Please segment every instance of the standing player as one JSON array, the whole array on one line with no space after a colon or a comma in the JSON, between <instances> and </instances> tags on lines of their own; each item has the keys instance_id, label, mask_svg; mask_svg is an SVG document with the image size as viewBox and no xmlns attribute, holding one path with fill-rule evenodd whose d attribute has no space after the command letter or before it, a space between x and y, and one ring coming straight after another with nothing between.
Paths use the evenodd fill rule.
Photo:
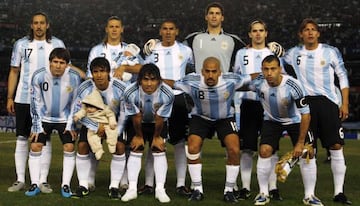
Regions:
<instances>
[{"instance_id":1,"label":"standing player","mask_svg":"<svg viewBox=\"0 0 360 206\"><path fill-rule=\"evenodd\" d=\"M239 171L240 157L240 151L239 138L237 134L237 129L234 117L234 109L231 105L235 90L241 87L251 80L250 75L241 76L233 73L223 74L220 69L220 61L214 57L209 57L204 60L202 74L189 74L180 81L175 82L175 88L182 90L190 95L194 102L194 107L191 113L190 128L186 153L188 161L188 166L190 175L194 189L188 201L199 201L203 199L203 191L201 171L202 170L201 157L201 149L205 138L212 138L215 132L216 132L221 144L226 147L227 154L226 171L226 180L224 192L224 201L233 203L237 202L235 197L233 191Z\"/></svg>"},{"instance_id":2,"label":"standing player","mask_svg":"<svg viewBox=\"0 0 360 206\"><path fill-rule=\"evenodd\" d=\"M174 99L174 95L170 87L163 82L160 73L159 68L153 64L145 64L141 69L138 76L138 80L127 88L124 94L126 114L132 119L134 132L131 142L131 150L127 165L129 184L129 188L121 199L122 201L127 202L137 198L137 184L141 166L141 159L145 145L144 141L149 141L150 147L154 161L153 167L154 169L156 185L155 194L155 198L159 200L162 203L170 202L170 199L166 193L164 188L165 184L167 171L168 167L166 155L165 139L167 136L167 120L170 116Z\"/></svg>"},{"instance_id":3,"label":"standing player","mask_svg":"<svg viewBox=\"0 0 360 206\"><path fill-rule=\"evenodd\" d=\"M134 59L135 65L130 65L122 64L124 60L126 60L124 53L125 48L128 44L122 41L122 34L124 30L123 24L120 18L116 16L112 16L108 18L105 28L105 36L103 42L97 45L92 48L89 54L88 60L88 64L87 77L91 77L90 65L93 59L97 57L105 57L109 61L111 68L110 74L115 77L119 79L123 79L123 73L126 72L134 73L138 73L141 67L140 62L142 58L138 55Z\"/></svg>"},{"instance_id":4,"label":"standing player","mask_svg":"<svg viewBox=\"0 0 360 206\"><path fill-rule=\"evenodd\" d=\"M70 183L75 165L75 158L74 143L77 136L75 131L72 130L72 117L70 113L77 91L77 89L81 82L80 74L68 66L70 59L69 51L63 48L55 48L50 54L49 58L50 64L49 68L44 67L34 72L31 83L31 114L32 118L31 139L31 150L29 156L29 169L31 181L31 188L24 194L28 196L34 196L40 193L40 186L41 155L43 146L50 137L53 130L57 130L63 144L63 172L61 190L62 196L67 198L71 197Z\"/></svg>"},{"instance_id":5,"label":"standing player","mask_svg":"<svg viewBox=\"0 0 360 206\"><path fill-rule=\"evenodd\" d=\"M239 135L241 143L241 149L242 151L240 161L240 169L242 184L242 189L237 192L237 198L243 200L250 198L251 194L250 191L253 157L254 152L256 152L258 148L258 140L263 120L263 108L256 93L252 91L245 92L239 92L241 100L240 112L240 126ZM267 56L273 53L270 49L266 47L266 40L268 33L266 24L261 20L256 20L250 23L248 34L251 41L249 47L243 48L237 51L235 60L234 73L246 74L261 73L261 61ZM277 188L275 170L270 177L269 182L270 197L274 199L280 200L282 199ZM279 159L275 152L271 158L273 167Z\"/></svg>"},{"instance_id":6,"label":"standing player","mask_svg":"<svg viewBox=\"0 0 360 206\"><path fill-rule=\"evenodd\" d=\"M46 14L39 11L32 16L29 35L22 38L16 41L12 53L11 62L11 66L8 78L7 111L11 114L16 116L16 136L17 136L15 152L15 165L17 177L17 181L10 187L8 189L9 192L19 191L25 188L25 172L28 155L28 138L30 134L31 122L32 122L30 114L30 84L33 73L38 69L43 67L48 68L49 66L49 55L52 50L58 47L66 47L62 41L51 35L49 20ZM40 190L44 193L50 193L53 191L47 182L47 178L51 160L51 142L47 141L42 150L41 160L40 185Z\"/></svg>"},{"instance_id":7,"label":"standing player","mask_svg":"<svg viewBox=\"0 0 360 206\"><path fill-rule=\"evenodd\" d=\"M92 78L85 81L80 85L79 90L72 113L74 114L81 109L83 99L95 89L99 91L103 99L104 104L108 105L115 114L117 118L119 135L116 147L116 152L112 154L112 159L110 165L110 173L109 198L117 200L120 198L119 191L119 184L122 177L126 162L125 151L125 145L122 141L121 135L123 131L125 119L123 104L123 98L122 96L126 86L122 81L110 77L110 65L107 59L103 57L97 57L91 62L90 67ZM89 129L94 131L101 137L105 138L105 132L104 125L98 123L90 120L90 119L86 117L80 120L83 125L80 131L80 137L78 143L78 152L76 156L76 169L79 182L79 186L76 192L73 196L75 198L81 198L89 194L89 175L91 168L91 161L89 153L89 145L87 139L87 130Z\"/></svg>"},{"instance_id":8,"label":"standing player","mask_svg":"<svg viewBox=\"0 0 360 206\"><path fill-rule=\"evenodd\" d=\"M285 62L293 67L297 77L305 90L305 94L308 98L311 114L311 122L310 126L316 138L320 139L323 147L329 148L331 159L331 167L334 183L334 201L346 204L351 204L343 192L346 169L345 160L343 152L344 138L343 129L340 122L348 118L349 110L349 82L343 60L340 53L337 48L319 42L320 33L318 25L313 19L306 18L301 23L299 29L298 34L303 44L295 47L288 51L284 57ZM338 77L341 91L342 101L336 93L336 86L334 82L334 73ZM338 105L341 100L342 102L340 108Z\"/></svg>"},{"instance_id":9,"label":"standing player","mask_svg":"<svg viewBox=\"0 0 360 206\"><path fill-rule=\"evenodd\" d=\"M196 73L201 73L202 65L205 59L211 56L215 57L219 59L221 63L221 71L224 72L232 71L233 66L235 58L235 54L241 47L246 45L238 36L224 32L222 28L222 23L224 20L224 9L222 5L218 2L215 2L208 4L205 10L205 19L207 22L207 30L204 32L196 32L191 34L187 36L184 42L187 45L193 50L195 61L195 67Z\"/></svg>"},{"instance_id":10,"label":"standing player","mask_svg":"<svg viewBox=\"0 0 360 206\"><path fill-rule=\"evenodd\" d=\"M322 202L314 195L317 174L316 161L310 151L308 152L312 155L308 163L306 159L301 157L306 142L312 143L312 138L308 131L310 122L310 113L308 104L307 104L303 90L299 82L293 78L289 76L281 74L282 69L280 65L280 61L275 55L269 55L262 60L262 75L255 79L250 86L258 95L264 110L264 121L262 127L262 133L260 143L259 154L257 164L257 175L260 192L255 199L255 205L265 205L270 202L269 195L269 178L273 172L274 168L272 161L272 155L278 147L282 133L286 130L290 136L293 146L293 158L300 158L300 169L303 180L305 195L303 202L305 205L318 206L323 206Z\"/></svg>"},{"instance_id":11,"label":"standing player","mask_svg":"<svg viewBox=\"0 0 360 206\"><path fill-rule=\"evenodd\" d=\"M192 50L187 46L177 41L176 38L179 33L179 30L176 24L173 20L166 20L161 24L159 32L162 39L162 41L155 44L151 54L147 56L145 62L155 64L159 68L161 76L164 82L173 85L174 81L180 80L180 79L185 76L187 66L192 68L194 67ZM174 145L175 162L177 178L176 191L178 194L187 196L190 194L190 190L185 185L187 165L185 151L185 141L187 137L188 115L188 103L186 103L186 95L183 91L174 89L175 99L171 116L169 119L169 138L168 142ZM148 162L151 158L151 153L147 155L147 163L146 174L145 187L139 190L139 194L148 192L152 190L153 182L153 164L149 163Z\"/></svg>"}]
</instances>

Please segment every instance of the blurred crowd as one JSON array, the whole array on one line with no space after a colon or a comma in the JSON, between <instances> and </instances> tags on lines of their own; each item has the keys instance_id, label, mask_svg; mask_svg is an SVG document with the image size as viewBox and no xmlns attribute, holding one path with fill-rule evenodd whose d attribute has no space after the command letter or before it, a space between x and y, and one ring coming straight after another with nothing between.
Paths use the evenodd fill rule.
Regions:
<instances>
[{"instance_id":1,"label":"blurred crowd","mask_svg":"<svg viewBox=\"0 0 360 206\"><path fill-rule=\"evenodd\" d=\"M0 14L3 18L0 21L16 24L16 28L2 29L0 34L2 38L0 48L12 47L13 41L27 33L30 18L33 13L40 10L46 12L52 21L53 33L64 41L71 50L86 51L101 40L104 34L104 24L109 16L116 15L123 19L125 26L124 41L143 45L144 41L158 36L158 24L165 18L173 18L177 20L180 27L180 40L190 33L196 31L201 30L205 27L204 14L203 10L210 1L198 0L166 1L162 0L139 0L127 1L109 0L105 1L97 0L84 0L72 1L68 0L58 1L45 1L35 0L31 1L21 0L2 0ZM296 34L299 21L306 17L313 17L323 24L322 40L336 46L345 54L359 53L360 43L359 35L360 29L360 3L356 0L348 0L338 1L334 0L326 1L296 0L276 0L272 1L262 0L253 1L249 0L218 0L225 6L225 18L224 27L225 31L239 35L242 39L247 40L247 24L257 18L263 19L268 24L270 35L268 39L280 42L286 49L298 43Z\"/></svg>"}]
</instances>

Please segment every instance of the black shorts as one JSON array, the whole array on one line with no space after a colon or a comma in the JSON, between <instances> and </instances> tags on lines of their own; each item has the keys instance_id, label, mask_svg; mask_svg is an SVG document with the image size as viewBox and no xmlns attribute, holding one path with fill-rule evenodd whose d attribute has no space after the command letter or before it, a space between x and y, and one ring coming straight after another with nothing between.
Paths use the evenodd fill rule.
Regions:
<instances>
[{"instance_id":1,"label":"black shorts","mask_svg":"<svg viewBox=\"0 0 360 206\"><path fill-rule=\"evenodd\" d=\"M232 116L232 118L221 119L216 121L213 121L207 120L199 116L193 115L191 117L189 127L190 125L189 134L190 135L196 135L200 136L203 140L206 138L210 139L214 136L216 131L219 140L221 141L221 145L224 147L225 146L224 142L224 138L228 135L231 134L236 134L237 136L237 128L235 120Z\"/></svg>"},{"instance_id":2,"label":"black shorts","mask_svg":"<svg viewBox=\"0 0 360 206\"><path fill-rule=\"evenodd\" d=\"M281 137L283 136L283 132L286 131L289 135L291 139L293 146L297 143L299 134L300 127L300 123L287 125L282 125L281 123L272 121L264 121L263 124L262 128L261 133L260 145L265 144L271 145L272 149L273 147L273 152L275 152L279 146L279 142ZM309 143L313 143L313 136L311 132L308 132L305 142Z\"/></svg>"},{"instance_id":3,"label":"black shorts","mask_svg":"<svg viewBox=\"0 0 360 206\"><path fill-rule=\"evenodd\" d=\"M154 123L142 123L142 127L143 137L145 142L148 141L151 145L153 137L154 133L155 125ZM135 132L134 127L129 127L127 131L127 136L126 141L130 143L132 139L135 135ZM165 121L160 135L162 138L167 139L168 135L168 123L169 122Z\"/></svg>"},{"instance_id":4,"label":"black shorts","mask_svg":"<svg viewBox=\"0 0 360 206\"><path fill-rule=\"evenodd\" d=\"M15 103L15 109L16 127L16 136L20 136L29 137L31 131L32 121L30 113L30 104L25 104Z\"/></svg>"},{"instance_id":5,"label":"black shorts","mask_svg":"<svg viewBox=\"0 0 360 206\"><path fill-rule=\"evenodd\" d=\"M335 144L339 144L344 145L344 136L343 129L341 124L341 120L339 117L339 109L337 104L328 99L324 96L307 96L306 98L308 102L310 109L311 119L310 123L310 127L314 134L315 139L320 138L323 148L328 148Z\"/></svg>"},{"instance_id":6,"label":"black shorts","mask_svg":"<svg viewBox=\"0 0 360 206\"><path fill-rule=\"evenodd\" d=\"M240 116L240 128L239 132L240 142L240 147L242 150L246 150L257 151L258 147L258 141L260 134L262 126L263 119L263 115L264 111L260 101L244 100L243 100L241 105L240 107L241 111Z\"/></svg>"},{"instance_id":7,"label":"black shorts","mask_svg":"<svg viewBox=\"0 0 360 206\"><path fill-rule=\"evenodd\" d=\"M174 145L178 143L187 139L188 133L188 128L189 120L188 113L189 113L188 109L188 105L186 101L186 98L185 93L181 93L183 94L176 95L175 98L171 115L168 121L169 134L169 138L168 142Z\"/></svg>"},{"instance_id":8,"label":"black shorts","mask_svg":"<svg viewBox=\"0 0 360 206\"><path fill-rule=\"evenodd\" d=\"M61 140L62 144L71 143L75 144L73 143L76 141L72 140L72 137L69 131L68 131L64 133L66 127L66 123L52 123L42 122L42 126L46 134L42 133L39 134L38 141L36 142L40 142L46 145L46 142L48 139L49 141L53 130L56 130L58 133ZM35 140L31 141L34 142L34 141Z\"/></svg>"}]
</instances>

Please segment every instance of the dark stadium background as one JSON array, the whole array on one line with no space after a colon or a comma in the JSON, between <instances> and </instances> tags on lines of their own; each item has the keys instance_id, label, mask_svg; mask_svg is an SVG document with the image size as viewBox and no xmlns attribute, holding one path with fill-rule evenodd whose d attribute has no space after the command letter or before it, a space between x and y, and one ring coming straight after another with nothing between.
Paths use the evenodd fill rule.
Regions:
<instances>
[{"instance_id":1,"label":"dark stadium background","mask_svg":"<svg viewBox=\"0 0 360 206\"><path fill-rule=\"evenodd\" d=\"M122 19L125 27L123 38L126 43L135 43L141 47L150 38L158 37L158 24L168 18L175 19L178 23L180 30L179 40L182 41L187 34L203 29L206 25L204 19L204 9L210 1L200 0L184 0L178 1L154 0L75 0L50 1L32 0L0 0L0 116L7 115L6 108L6 91L10 57L13 44L17 39L28 33L31 15L39 10L49 14L53 35L63 40L71 52L73 64L85 69L89 49L101 41L104 35L104 24L109 16L116 15ZM321 41L335 46L342 52L349 75L351 88L350 105L350 115L349 122L360 121L360 2L356 0L344 0L340 1L334 0L324 1L302 0L222 0L225 10L224 30L238 35L247 42L247 24L258 17L268 23L269 33L268 41L276 41L280 43L287 49L298 43L297 34L297 29L301 20L306 17L314 17L321 25Z\"/></svg>"}]
</instances>

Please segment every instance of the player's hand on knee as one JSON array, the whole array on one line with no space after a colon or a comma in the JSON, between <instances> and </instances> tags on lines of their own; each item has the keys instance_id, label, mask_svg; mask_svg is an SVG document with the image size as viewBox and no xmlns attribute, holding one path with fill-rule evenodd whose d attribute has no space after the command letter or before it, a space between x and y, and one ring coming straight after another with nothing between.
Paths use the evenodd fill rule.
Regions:
<instances>
[{"instance_id":1,"label":"player's hand on knee","mask_svg":"<svg viewBox=\"0 0 360 206\"><path fill-rule=\"evenodd\" d=\"M165 150L165 143L164 139L160 136L156 137L153 137L153 141L152 142L151 147L153 151L164 152Z\"/></svg>"},{"instance_id":2,"label":"player's hand on knee","mask_svg":"<svg viewBox=\"0 0 360 206\"><path fill-rule=\"evenodd\" d=\"M144 140L142 136L134 136L130 144L130 146L133 152L134 151L143 151L144 149Z\"/></svg>"}]
</instances>

